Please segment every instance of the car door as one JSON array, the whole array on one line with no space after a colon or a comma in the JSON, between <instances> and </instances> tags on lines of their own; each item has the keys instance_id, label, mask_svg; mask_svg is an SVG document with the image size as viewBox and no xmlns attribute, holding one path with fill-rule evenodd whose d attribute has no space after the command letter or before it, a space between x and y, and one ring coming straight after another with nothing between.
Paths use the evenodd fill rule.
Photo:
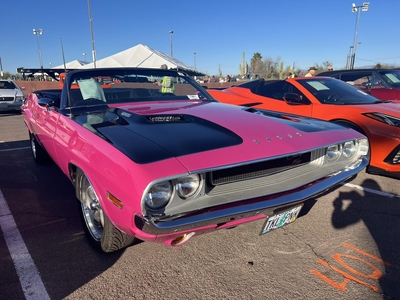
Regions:
<instances>
[{"instance_id":1,"label":"car door","mask_svg":"<svg viewBox=\"0 0 400 300\"><path fill-rule=\"evenodd\" d=\"M389 89L388 86L382 79L378 73L371 70L365 70L359 71L355 70L351 72L346 72L341 74L339 79L354 86L355 87L366 92L379 99L384 100L396 99L396 91Z\"/></svg>"},{"instance_id":2,"label":"car door","mask_svg":"<svg viewBox=\"0 0 400 300\"><path fill-rule=\"evenodd\" d=\"M365 92L370 93L369 88L371 84L372 80L372 71L359 71L355 70L351 72L340 73L339 79Z\"/></svg>"},{"instance_id":3,"label":"car door","mask_svg":"<svg viewBox=\"0 0 400 300\"><path fill-rule=\"evenodd\" d=\"M389 87L384 81L381 77L379 73L375 72L372 75L372 79L371 83L369 87L369 91L371 95L381 100L397 100L397 91L394 89L389 88Z\"/></svg>"},{"instance_id":4,"label":"car door","mask_svg":"<svg viewBox=\"0 0 400 300\"><path fill-rule=\"evenodd\" d=\"M294 114L305 116L312 116L312 104L309 100L298 88L294 86L290 83L286 81L276 81L272 83L268 83L266 80L266 84L255 92L257 95L257 101L264 103L258 107L266 109ZM285 94L289 93L292 97L295 93L298 97L298 101L285 101Z\"/></svg>"},{"instance_id":5,"label":"car door","mask_svg":"<svg viewBox=\"0 0 400 300\"><path fill-rule=\"evenodd\" d=\"M59 118L59 113L57 108L49 106L50 107L45 107L37 105L34 114L36 121L36 133L38 138L45 149L52 159L57 163L57 155L55 151L54 143L54 139L56 132L57 122Z\"/></svg>"}]
</instances>

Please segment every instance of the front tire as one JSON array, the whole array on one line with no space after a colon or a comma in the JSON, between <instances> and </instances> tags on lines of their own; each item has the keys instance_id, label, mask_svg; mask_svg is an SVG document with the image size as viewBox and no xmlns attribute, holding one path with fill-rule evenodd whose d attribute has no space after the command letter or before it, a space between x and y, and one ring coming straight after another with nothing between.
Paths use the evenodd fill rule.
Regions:
<instances>
[{"instance_id":1,"label":"front tire","mask_svg":"<svg viewBox=\"0 0 400 300\"><path fill-rule=\"evenodd\" d=\"M79 201L79 211L84 230L91 245L98 251L107 253L114 252L129 246L135 242L135 237L122 232L113 225L103 210L92 185L82 170L78 169L76 173L76 194Z\"/></svg>"}]
</instances>

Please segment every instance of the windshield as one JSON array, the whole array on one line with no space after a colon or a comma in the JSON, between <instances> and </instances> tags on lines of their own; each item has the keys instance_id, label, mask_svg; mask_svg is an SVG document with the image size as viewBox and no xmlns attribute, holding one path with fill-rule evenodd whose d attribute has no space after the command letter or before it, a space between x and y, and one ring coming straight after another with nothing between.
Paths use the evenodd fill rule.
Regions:
<instances>
[{"instance_id":1,"label":"windshield","mask_svg":"<svg viewBox=\"0 0 400 300\"><path fill-rule=\"evenodd\" d=\"M316 77L311 78L303 79L298 80L299 83L315 96L317 100L323 104L349 105L350 104L364 104L381 103L381 101L367 93L354 87L349 84L337 79L332 78Z\"/></svg>"},{"instance_id":2,"label":"windshield","mask_svg":"<svg viewBox=\"0 0 400 300\"><path fill-rule=\"evenodd\" d=\"M400 88L400 71L398 70L387 70L383 71L379 71L379 72L388 85L392 88Z\"/></svg>"},{"instance_id":3,"label":"windshield","mask_svg":"<svg viewBox=\"0 0 400 300\"><path fill-rule=\"evenodd\" d=\"M178 71L159 69L122 68L118 69L96 69L81 71L77 71L67 75L69 94L68 107L74 107L104 104L110 105L134 102L161 101L166 101L213 100L213 98L199 85L190 77L183 73Z\"/></svg>"},{"instance_id":4,"label":"windshield","mask_svg":"<svg viewBox=\"0 0 400 300\"><path fill-rule=\"evenodd\" d=\"M0 81L0 89L17 89L17 86L11 81Z\"/></svg>"}]
</instances>

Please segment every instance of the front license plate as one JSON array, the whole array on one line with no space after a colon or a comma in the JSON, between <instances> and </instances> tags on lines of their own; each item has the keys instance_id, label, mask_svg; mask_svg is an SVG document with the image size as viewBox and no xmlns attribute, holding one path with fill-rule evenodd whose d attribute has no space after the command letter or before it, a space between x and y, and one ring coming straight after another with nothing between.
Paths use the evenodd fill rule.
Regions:
<instances>
[{"instance_id":1,"label":"front license plate","mask_svg":"<svg viewBox=\"0 0 400 300\"><path fill-rule=\"evenodd\" d=\"M303 205L304 204L301 204L288 210L278 214L272 216L268 218L264 227L261 233L262 234L264 234L268 232L281 227L287 224L294 222L299 214Z\"/></svg>"}]
</instances>

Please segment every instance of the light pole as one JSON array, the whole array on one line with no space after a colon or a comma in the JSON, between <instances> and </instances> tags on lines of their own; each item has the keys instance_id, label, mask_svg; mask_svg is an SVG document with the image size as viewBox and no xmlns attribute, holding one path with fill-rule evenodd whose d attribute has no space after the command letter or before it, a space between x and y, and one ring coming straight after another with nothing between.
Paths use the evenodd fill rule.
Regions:
<instances>
[{"instance_id":1,"label":"light pole","mask_svg":"<svg viewBox=\"0 0 400 300\"><path fill-rule=\"evenodd\" d=\"M358 29L360 13L361 11L365 12L368 11L370 3L368 2L364 2L362 5L358 6L357 7L355 3L352 3L352 12L356 12L357 13L356 20L356 24L354 37L353 48L353 52L351 56L350 69L354 69L355 58L356 56L357 43L358 33Z\"/></svg>"},{"instance_id":2,"label":"light pole","mask_svg":"<svg viewBox=\"0 0 400 300\"><path fill-rule=\"evenodd\" d=\"M349 69L350 65L350 60L352 56L352 52L353 46L350 46L349 52L347 56L346 65L346 69Z\"/></svg>"},{"instance_id":3,"label":"light pole","mask_svg":"<svg viewBox=\"0 0 400 300\"><path fill-rule=\"evenodd\" d=\"M196 52L194 52L194 68L196 71Z\"/></svg>"},{"instance_id":4,"label":"light pole","mask_svg":"<svg viewBox=\"0 0 400 300\"><path fill-rule=\"evenodd\" d=\"M38 46L38 50L40 62L40 66L42 70L43 68L42 53L40 45L40 35L42 35L43 31L42 29L37 29L39 30L33 29L33 34L36 35L37 39Z\"/></svg>"},{"instance_id":5,"label":"light pole","mask_svg":"<svg viewBox=\"0 0 400 300\"><path fill-rule=\"evenodd\" d=\"M96 67L96 58L95 43L93 30L92 21L92 16L91 11L90 0L88 0L88 8L89 18L90 28L92 43L92 56L94 67L95 69Z\"/></svg>"},{"instance_id":6,"label":"light pole","mask_svg":"<svg viewBox=\"0 0 400 300\"><path fill-rule=\"evenodd\" d=\"M50 70L52 67L52 62L48 63L50 64Z\"/></svg>"},{"instance_id":7,"label":"light pole","mask_svg":"<svg viewBox=\"0 0 400 300\"><path fill-rule=\"evenodd\" d=\"M173 57L173 50L172 41L172 37L173 31L171 30L169 31L170 37L170 56Z\"/></svg>"},{"instance_id":8,"label":"light pole","mask_svg":"<svg viewBox=\"0 0 400 300\"><path fill-rule=\"evenodd\" d=\"M86 63L86 53L84 53L82 54L84 58L84 62Z\"/></svg>"}]
</instances>

